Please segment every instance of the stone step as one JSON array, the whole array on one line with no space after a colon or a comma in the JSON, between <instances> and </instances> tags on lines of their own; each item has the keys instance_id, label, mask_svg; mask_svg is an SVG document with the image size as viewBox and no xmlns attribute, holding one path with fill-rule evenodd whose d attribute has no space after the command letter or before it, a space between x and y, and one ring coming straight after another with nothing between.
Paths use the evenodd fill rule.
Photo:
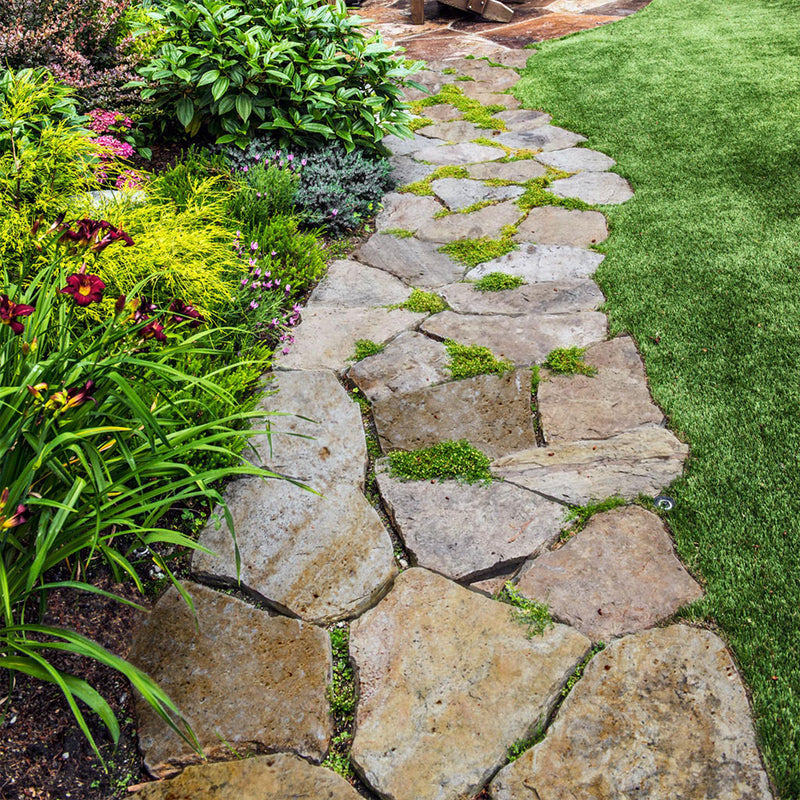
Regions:
<instances>
[{"instance_id":1,"label":"stone step","mask_svg":"<svg viewBox=\"0 0 800 800\"><path fill-rule=\"evenodd\" d=\"M565 507L503 481L469 486L452 481L402 481L390 476L384 459L378 462L376 471L379 490L386 509L399 534L418 565L439 573L454 580L472 582L484 575L508 568L538 554L557 540L564 523Z\"/></svg>"},{"instance_id":2,"label":"stone step","mask_svg":"<svg viewBox=\"0 0 800 800\"><path fill-rule=\"evenodd\" d=\"M327 768L315 766L291 754L273 754L234 761L189 767L178 777L171 780L147 785L134 796L139 800L176 800L183 798L194 800L287 800L291 798L313 798L317 800L360 800L360 795L341 777Z\"/></svg>"},{"instance_id":3,"label":"stone step","mask_svg":"<svg viewBox=\"0 0 800 800\"><path fill-rule=\"evenodd\" d=\"M358 251L358 259L366 264L391 273L410 285L423 288L435 287L461 280L464 275L465 268L446 255L438 251L438 245L431 242L422 242L415 238L398 238L380 233L372 236Z\"/></svg>"},{"instance_id":4,"label":"stone step","mask_svg":"<svg viewBox=\"0 0 800 800\"><path fill-rule=\"evenodd\" d=\"M337 260L330 265L325 276L309 297L308 306L318 306L360 308L378 307L402 303L410 296L411 290L400 280L382 270L373 268L354 260ZM407 195L394 195L404 199Z\"/></svg>"},{"instance_id":5,"label":"stone step","mask_svg":"<svg viewBox=\"0 0 800 800\"><path fill-rule=\"evenodd\" d=\"M530 394L531 370L520 369L500 375L483 375L430 387L401 395L395 395L374 404L373 415L381 447L384 453L397 449L410 450L426 447L441 441L465 439L492 458L535 446Z\"/></svg>"},{"instance_id":6,"label":"stone step","mask_svg":"<svg viewBox=\"0 0 800 800\"><path fill-rule=\"evenodd\" d=\"M583 505L616 496L633 501L640 494L655 496L681 474L689 450L669 430L654 427L639 429L602 440L585 440L530 449L499 458L492 465L492 472L499 477L558 501L575 505Z\"/></svg>"},{"instance_id":7,"label":"stone step","mask_svg":"<svg viewBox=\"0 0 800 800\"><path fill-rule=\"evenodd\" d=\"M518 589L526 597L547 604L555 618L573 626L594 641L608 641L612 638L648 629L675 613L679 608L702 597L702 590L676 557L671 538L658 516L638 506L628 506L593 516L585 528L559 549L544 553L530 562L519 574Z\"/></svg>"},{"instance_id":8,"label":"stone step","mask_svg":"<svg viewBox=\"0 0 800 800\"><path fill-rule=\"evenodd\" d=\"M586 137L556 126L546 124L544 125L536 125L528 129L518 130L499 134L496 138L497 142L511 148L535 150L546 152L573 147L577 143L586 141Z\"/></svg>"},{"instance_id":9,"label":"stone step","mask_svg":"<svg viewBox=\"0 0 800 800\"><path fill-rule=\"evenodd\" d=\"M581 172L573 176L557 180L550 184L548 190L559 197L579 199L591 205L620 204L626 202L633 197L633 192L628 182L616 173L606 172Z\"/></svg>"},{"instance_id":10,"label":"stone step","mask_svg":"<svg viewBox=\"0 0 800 800\"><path fill-rule=\"evenodd\" d=\"M451 311L444 311L430 317L419 327L424 333L443 339L452 339L462 344L487 346L495 355L509 359L516 365L525 366L543 363L552 349L576 346L581 347L605 338L607 331L607 321L605 315L594 311L548 315L544 314L530 314L522 316L484 315L459 314Z\"/></svg>"},{"instance_id":11,"label":"stone step","mask_svg":"<svg viewBox=\"0 0 800 800\"><path fill-rule=\"evenodd\" d=\"M489 186L479 181L469 179L447 178L434 180L431 184L431 188L439 199L452 211L459 211L480 202L486 201L493 202L516 198L523 194L525 188L516 185L508 186ZM499 235L502 225L496 233L486 234L490 236ZM517 209L517 218L522 214Z\"/></svg>"},{"instance_id":12,"label":"stone step","mask_svg":"<svg viewBox=\"0 0 800 800\"><path fill-rule=\"evenodd\" d=\"M351 625L351 654L358 668L360 696L352 758L368 784L381 796L399 800L461 800L476 794L503 762L510 744L527 736L546 719L570 674L589 650L589 640L567 626L557 625L534 638L527 638L525 627L515 620L513 609L425 570L416 568L402 572L386 599Z\"/></svg>"},{"instance_id":13,"label":"stone step","mask_svg":"<svg viewBox=\"0 0 800 800\"><path fill-rule=\"evenodd\" d=\"M431 144L431 140L427 139L428 144L413 153L413 157L419 161L442 166L449 165L462 165L482 162L495 161L505 157L506 152L502 149L470 142L455 144L447 144L441 145Z\"/></svg>"},{"instance_id":14,"label":"stone step","mask_svg":"<svg viewBox=\"0 0 800 800\"><path fill-rule=\"evenodd\" d=\"M578 440L603 439L644 426L661 426L665 422L662 412L651 399L642 362L635 345L630 337L625 336L591 345L586 350L584 362L597 371L593 377L581 374L559 375L543 369L538 391L538 405L545 441L551 444Z\"/></svg>"},{"instance_id":15,"label":"stone step","mask_svg":"<svg viewBox=\"0 0 800 800\"><path fill-rule=\"evenodd\" d=\"M583 172L604 172L616 165L616 161L603 153L586 148L568 148L560 150L538 154L536 160L550 167L572 173Z\"/></svg>"},{"instance_id":16,"label":"stone step","mask_svg":"<svg viewBox=\"0 0 800 800\"><path fill-rule=\"evenodd\" d=\"M426 196L419 196L409 193L399 193L393 192L384 197L382 210L375 220L376 231L398 230L415 232L422 226L433 220L435 214L443 209L442 205L434 198ZM383 304L388 304L393 301L386 299Z\"/></svg>"},{"instance_id":17,"label":"stone step","mask_svg":"<svg viewBox=\"0 0 800 800\"><path fill-rule=\"evenodd\" d=\"M523 183L529 180L545 176L547 172L546 168L536 161L529 159L503 163L494 162L474 164L467 167L470 178L483 180L496 179L513 181L517 183Z\"/></svg>"},{"instance_id":18,"label":"stone step","mask_svg":"<svg viewBox=\"0 0 800 800\"><path fill-rule=\"evenodd\" d=\"M566 246L525 244L518 249L498 258L483 263L468 272L466 276L467 280L476 280L492 272L502 272L520 277L529 283L548 281L559 281L591 277L604 258L603 255L583 248Z\"/></svg>"},{"instance_id":19,"label":"stone step","mask_svg":"<svg viewBox=\"0 0 800 800\"><path fill-rule=\"evenodd\" d=\"M417 238L423 241L446 243L464 239L478 239L482 238L499 239L504 228L517 223L522 218L523 213L514 201L508 200L467 213L454 213L438 219L434 219L421 226L417 232Z\"/></svg>"},{"instance_id":20,"label":"stone step","mask_svg":"<svg viewBox=\"0 0 800 800\"><path fill-rule=\"evenodd\" d=\"M566 245L578 247L589 247L603 242L608 236L608 229L604 216L598 212L573 210L552 206L543 206L531 210L525 220L521 222L513 238L514 242L533 242L543 245Z\"/></svg>"},{"instance_id":21,"label":"stone step","mask_svg":"<svg viewBox=\"0 0 800 800\"><path fill-rule=\"evenodd\" d=\"M174 586L164 594L134 633L129 660L155 680L181 710L194 731L206 757L230 755L231 749L252 745L269 750L290 751L319 762L324 758L333 730L325 692L333 677L330 639L325 631L303 622L269 614L232 597L197 584L184 583L194 605L196 617ZM155 713L151 706L137 697L138 737L147 770L156 777L166 776L201 757Z\"/></svg>"},{"instance_id":22,"label":"stone step","mask_svg":"<svg viewBox=\"0 0 800 800\"><path fill-rule=\"evenodd\" d=\"M233 520L240 557L240 581L246 590L256 593L281 612L322 624L355 616L374 604L384 592L396 573L392 543L377 513L359 490L345 485L332 485L319 495L285 481L252 479L237 480L227 487L225 495ZM201 579L223 585L237 584L236 553L227 523L219 507L200 535L199 543L214 554L197 551L192 556L192 573Z\"/></svg>"},{"instance_id":23,"label":"stone step","mask_svg":"<svg viewBox=\"0 0 800 800\"><path fill-rule=\"evenodd\" d=\"M676 625L620 639L594 657L562 706L545 739L499 773L491 785L492 800L528 800L532 797L551 798L581 797L608 800L624 797L661 798L714 798L718 800L772 800L768 779L759 757L747 697L733 661L722 640L710 631Z\"/></svg>"}]
</instances>

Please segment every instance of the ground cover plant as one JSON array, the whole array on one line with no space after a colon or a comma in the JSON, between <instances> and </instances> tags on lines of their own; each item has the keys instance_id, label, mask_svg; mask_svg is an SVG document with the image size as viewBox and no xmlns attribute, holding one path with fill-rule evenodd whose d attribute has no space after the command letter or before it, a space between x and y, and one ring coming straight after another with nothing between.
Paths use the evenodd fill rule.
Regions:
<instances>
[{"instance_id":1,"label":"ground cover plant","mask_svg":"<svg viewBox=\"0 0 800 800\"><path fill-rule=\"evenodd\" d=\"M393 476L406 480L453 479L467 484L491 482L491 474L489 469L490 459L483 453L465 440L447 441L413 451L394 451L388 454L389 471Z\"/></svg>"},{"instance_id":2,"label":"ground cover plant","mask_svg":"<svg viewBox=\"0 0 800 800\"><path fill-rule=\"evenodd\" d=\"M668 516L682 558L705 582L706 597L687 612L693 618L720 626L751 690L758 735L781 798L800 798L800 662L797 658L800 630L800 501L798 387L800 353L800 163L796 155L800 108L797 97L799 23L795 5L784 0L656 0L644 10L617 24L539 47L515 93L529 106L546 108L558 123L589 137L589 145L617 159L616 171L630 179L636 194L632 202L606 211L614 233L601 248L608 254L597 273L613 332L631 331L642 351L652 392L676 431L692 445L685 475L669 489L677 504Z\"/></svg>"},{"instance_id":3,"label":"ground cover plant","mask_svg":"<svg viewBox=\"0 0 800 800\"><path fill-rule=\"evenodd\" d=\"M498 359L489 348L477 345L465 345L452 340L445 340L444 344L449 358L447 368L455 381L483 374L500 374L514 369L513 363L507 359Z\"/></svg>"}]
</instances>

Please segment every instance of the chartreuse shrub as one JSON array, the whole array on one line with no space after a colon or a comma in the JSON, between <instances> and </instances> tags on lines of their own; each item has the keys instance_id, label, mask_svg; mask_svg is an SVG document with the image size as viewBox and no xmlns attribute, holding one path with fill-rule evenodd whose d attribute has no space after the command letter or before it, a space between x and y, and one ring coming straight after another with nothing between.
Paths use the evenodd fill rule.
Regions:
<instances>
[{"instance_id":1,"label":"chartreuse shrub","mask_svg":"<svg viewBox=\"0 0 800 800\"><path fill-rule=\"evenodd\" d=\"M212 203L219 198L225 198L230 213L230 204L237 187L236 183L230 176L226 161L222 155L211 155L208 150L191 147L182 156L175 165L161 172L152 179L147 188L147 195L149 199L160 202L171 202L181 211L185 211L190 205L201 206L208 202Z\"/></svg>"},{"instance_id":2,"label":"chartreuse shrub","mask_svg":"<svg viewBox=\"0 0 800 800\"><path fill-rule=\"evenodd\" d=\"M383 44L379 36L369 34L359 18L349 15L343 2L319 3L315 0L280 0L267 4L256 0L165 0L149 9L152 25L164 34L155 56L138 70L147 82L143 96L170 110L192 137L204 129L220 143L231 142L242 148L260 131L269 131L281 145L307 148L338 139L348 151L360 146L374 149L386 133L405 134L411 116L401 98L402 88L414 69L406 62L395 59L395 51Z\"/></svg>"},{"instance_id":3,"label":"chartreuse shrub","mask_svg":"<svg viewBox=\"0 0 800 800\"><path fill-rule=\"evenodd\" d=\"M525 283L523 278L500 272L491 272L479 279L473 286L475 290L483 292L497 292L517 288Z\"/></svg>"},{"instance_id":4,"label":"chartreuse shrub","mask_svg":"<svg viewBox=\"0 0 800 800\"><path fill-rule=\"evenodd\" d=\"M489 348L477 345L464 345L451 340L445 340L444 344L449 357L447 368L455 381L483 374L500 374L514 369L513 363L506 359L497 359Z\"/></svg>"},{"instance_id":5,"label":"chartreuse shrub","mask_svg":"<svg viewBox=\"0 0 800 800\"><path fill-rule=\"evenodd\" d=\"M141 552L170 578L174 578L160 548L183 547L201 549L193 540L163 525L164 514L176 504L223 503L217 482L237 475L277 477L236 457L258 412L241 412L237 399L217 380L219 373L190 374L183 367L195 357L214 356L216 331L206 324L189 297L177 297L160 309L138 300L144 284L132 287L129 300L121 295L106 316L95 324L86 312L100 302L106 289L99 266L138 246L127 233L108 223L88 218L65 225L57 221L36 239L45 263L15 265L16 281L3 265L0 298L0 610L0 663L6 676L20 672L57 685L64 694L79 726L99 755L78 700L98 715L116 742L120 729L107 702L89 684L53 665L47 655L55 650L92 658L121 672L176 732L197 747L196 739L171 700L142 672L78 633L39 622L49 591L59 588L98 592L86 579L94 562L105 562L117 581L126 578L142 589L136 562ZM211 454L228 460L226 467L196 467ZM201 411L214 402L215 414Z\"/></svg>"},{"instance_id":6,"label":"chartreuse shrub","mask_svg":"<svg viewBox=\"0 0 800 800\"><path fill-rule=\"evenodd\" d=\"M471 484L479 482L487 483L491 482L491 474L489 470L490 458L464 440L458 441L447 441L413 451L392 451L388 456L390 474L403 480L454 479L461 482Z\"/></svg>"}]
</instances>

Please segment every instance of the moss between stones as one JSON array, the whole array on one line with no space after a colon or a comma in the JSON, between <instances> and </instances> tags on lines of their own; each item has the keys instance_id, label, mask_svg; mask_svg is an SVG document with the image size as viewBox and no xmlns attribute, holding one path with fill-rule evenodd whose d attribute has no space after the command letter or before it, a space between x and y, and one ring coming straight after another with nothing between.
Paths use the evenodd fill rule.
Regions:
<instances>
[{"instance_id":1,"label":"moss between stones","mask_svg":"<svg viewBox=\"0 0 800 800\"><path fill-rule=\"evenodd\" d=\"M593 376L597 374L597 369L582 361L587 348L573 347L567 348L559 348L552 350L543 364L553 372L559 374L581 374L589 376Z\"/></svg>"},{"instance_id":2,"label":"moss between stones","mask_svg":"<svg viewBox=\"0 0 800 800\"><path fill-rule=\"evenodd\" d=\"M490 458L465 440L440 442L430 447L411 451L395 451L387 455L391 476L405 480L455 479L460 482L469 484L480 483L490 483L492 479L489 468Z\"/></svg>"},{"instance_id":3,"label":"moss between stones","mask_svg":"<svg viewBox=\"0 0 800 800\"><path fill-rule=\"evenodd\" d=\"M518 245L506 238L499 240L493 240L486 237L475 239L464 239L446 244L439 248L439 252L445 253L458 262L470 267L474 267L481 263L497 258L517 249Z\"/></svg>"},{"instance_id":4,"label":"moss between stones","mask_svg":"<svg viewBox=\"0 0 800 800\"><path fill-rule=\"evenodd\" d=\"M327 695L335 725L335 731L328 754L322 764L348 780L354 774L349 755L352 742L354 717L357 697L354 672L349 660L349 628L341 623L329 630L333 659L333 680L327 691Z\"/></svg>"},{"instance_id":5,"label":"moss between stones","mask_svg":"<svg viewBox=\"0 0 800 800\"><path fill-rule=\"evenodd\" d=\"M525 183L526 191L516 202L521 210L528 211L535 207L550 206L558 206L573 210L586 210L592 207L588 204L576 198L561 198L546 190L553 181L567 176L571 173L548 169L548 175L532 179Z\"/></svg>"},{"instance_id":6,"label":"moss between stones","mask_svg":"<svg viewBox=\"0 0 800 800\"><path fill-rule=\"evenodd\" d=\"M392 228L390 229L386 229L380 232L385 234L394 236L397 238L411 238L415 235L414 231L409 230L400 228Z\"/></svg>"},{"instance_id":7,"label":"moss between stones","mask_svg":"<svg viewBox=\"0 0 800 800\"><path fill-rule=\"evenodd\" d=\"M489 348L477 345L463 345L449 339L444 342L450 360L447 366L454 380L460 380L483 374L501 374L514 369L513 363L506 359L497 359Z\"/></svg>"},{"instance_id":8,"label":"moss between stones","mask_svg":"<svg viewBox=\"0 0 800 800\"><path fill-rule=\"evenodd\" d=\"M418 289L413 289L412 293L406 301L388 307L391 309L402 309L417 313L438 313L447 309L448 305L444 299L436 293L428 292Z\"/></svg>"},{"instance_id":9,"label":"moss between stones","mask_svg":"<svg viewBox=\"0 0 800 800\"><path fill-rule=\"evenodd\" d=\"M385 344L378 343L374 341L366 339L360 339L355 341L355 352L354 357L350 360L359 361L382 352L385 348Z\"/></svg>"},{"instance_id":10,"label":"moss between stones","mask_svg":"<svg viewBox=\"0 0 800 800\"><path fill-rule=\"evenodd\" d=\"M568 509L565 515L565 522L572 523L567 529L563 531L560 538L562 542L566 541L577 533L585 528L590 518L597 514L612 510L612 509L626 505L626 501L621 497L613 496L596 503L592 503L582 506L573 506Z\"/></svg>"},{"instance_id":11,"label":"moss between stones","mask_svg":"<svg viewBox=\"0 0 800 800\"><path fill-rule=\"evenodd\" d=\"M401 193L410 193L420 196L433 196L434 194L430 184L435 180L443 178L469 178L469 173L465 167L454 165L445 165L437 168L429 175L423 179L404 186L396 190Z\"/></svg>"},{"instance_id":12,"label":"moss between stones","mask_svg":"<svg viewBox=\"0 0 800 800\"><path fill-rule=\"evenodd\" d=\"M419 118L412 119L408 126L411 131L414 132L423 127L434 124L434 120L430 118L426 117L417 117Z\"/></svg>"},{"instance_id":13,"label":"moss between stones","mask_svg":"<svg viewBox=\"0 0 800 800\"><path fill-rule=\"evenodd\" d=\"M527 628L527 638L531 639L535 636L543 634L546 629L553 627L553 622L547 605L529 599L520 594L513 582L508 581L497 596L498 600L514 607L513 613L513 619Z\"/></svg>"},{"instance_id":14,"label":"moss between stones","mask_svg":"<svg viewBox=\"0 0 800 800\"><path fill-rule=\"evenodd\" d=\"M483 292L497 292L517 288L525 283L523 278L500 272L491 272L480 279L472 286L475 290Z\"/></svg>"},{"instance_id":15,"label":"moss between stones","mask_svg":"<svg viewBox=\"0 0 800 800\"><path fill-rule=\"evenodd\" d=\"M411 103L411 108L414 114L421 114L424 108L440 104L450 104L462 112L464 120L471 122L480 128L504 131L508 129L503 121L492 116L496 113L505 110L504 106L497 104L483 106L479 101L466 97L461 89L454 85L450 84L443 87L438 94Z\"/></svg>"}]
</instances>

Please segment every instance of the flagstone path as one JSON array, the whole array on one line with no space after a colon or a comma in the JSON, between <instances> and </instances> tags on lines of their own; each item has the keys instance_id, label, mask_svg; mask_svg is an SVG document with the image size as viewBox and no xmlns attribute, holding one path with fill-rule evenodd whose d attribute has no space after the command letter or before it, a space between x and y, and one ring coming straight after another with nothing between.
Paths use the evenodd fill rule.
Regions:
<instances>
[{"instance_id":1,"label":"flagstone path","mask_svg":"<svg viewBox=\"0 0 800 800\"><path fill-rule=\"evenodd\" d=\"M746 692L725 643L713 632L670 621L679 608L702 597L702 588L679 562L666 525L641 495L656 496L681 473L689 449L672 434L650 396L636 345L629 337L608 338L601 293L591 278L604 256L591 248L609 235L601 211L542 205L526 213L517 202L528 180L568 171L549 186L553 195L594 204L627 202L633 194L608 157L585 146L584 136L553 126L548 115L519 109L497 113L507 131L475 130L454 108L439 104L433 123L407 141L387 139L401 184L431 176L433 165L464 165L469 177L434 178L425 197L399 190L387 196L375 233L350 259L336 262L309 299L292 351L277 362L261 404L273 433L256 439L247 457L315 490L310 492L288 481L241 479L226 490L237 538L241 584L237 595L217 590L236 586L237 554L222 514L211 518L192 563L195 582L185 583L197 610L196 622L174 588L163 596L136 634L131 658L160 681L190 721L206 754L226 762L189 767L173 780L150 784L141 793L147 799L265 800L298 797L343 800L359 796L347 782L321 765L335 733L325 693L332 680L331 644L324 626L348 625L358 696L350 754L363 796L400 800L467 800L481 793L496 800L651 798L765 799L772 796L754 736ZM404 481L392 473L386 454L464 438L490 457L493 482L469 485L449 480ZM140 704L138 729L147 767L155 778L173 776L198 758L158 717ZM514 70L461 58L444 62L421 76L431 90L457 75L474 77L481 94L509 99ZM446 340L487 347L511 364L506 372L453 380ZM516 249L470 268L441 252L442 243L484 237L498 241L505 236ZM523 597L548 604L554 624L530 632L519 609L491 597L510 578ZM585 347L586 374L555 374L541 366L552 349ZM564 534L567 508L615 497L620 505L591 517L583 530ZM438 293L448 306L433 315L399 308L417 287ZM522 278L522 286L495 292L477 291L474 280L497 271ZM382 351L355 363L355 342L367 339L384 346ZM366 398L369 445L355 393ZM262 756L234 761L232 752L249 747Z\"/></svg>"}]
</instances>

